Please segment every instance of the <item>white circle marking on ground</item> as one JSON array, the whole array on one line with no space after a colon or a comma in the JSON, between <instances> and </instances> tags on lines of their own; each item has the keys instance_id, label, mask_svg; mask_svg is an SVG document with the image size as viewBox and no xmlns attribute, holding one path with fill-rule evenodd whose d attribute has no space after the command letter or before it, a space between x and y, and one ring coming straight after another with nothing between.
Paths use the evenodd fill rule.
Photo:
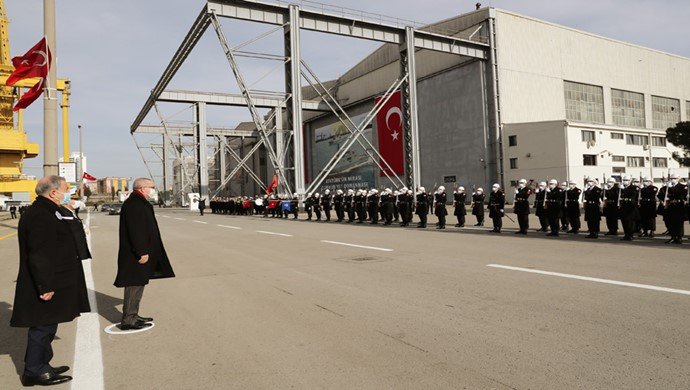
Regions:
<instances>
[{"instance_id":1,"label":"white circle marking on ground","mask_svg":"<svg viewBox=\"0 0 690 390\"><path fill-rule=\"evenodd\" d=\"M123 331L116 327L120 324L119 323L113 324L108 326L104 329L105 333L116 335L131 334L143 332L151 329L155 327L155 323L151 322L150 321L151 326L144 328L135 330L131 330Z\"/></svg>"}]
</instances>

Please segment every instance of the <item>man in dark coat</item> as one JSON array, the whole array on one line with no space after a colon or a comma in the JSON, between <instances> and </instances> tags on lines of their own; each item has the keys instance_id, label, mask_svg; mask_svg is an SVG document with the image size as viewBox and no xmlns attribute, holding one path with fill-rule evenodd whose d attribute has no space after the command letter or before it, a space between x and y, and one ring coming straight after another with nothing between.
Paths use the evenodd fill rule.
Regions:
<instances>
[{"instance_id":1,"label":"man in dark coat","mask_svg":"<svg viewBox=\"0 0 690 390\"><path fill-rule=\"evenodd\" d=\"M484 226L484 204L485 196L482 188L478 188L472 195L472 214L476 216L477 222L474 226Z\"/></svg>"},{"instance_id":2,"label":"man in dark coat","mask_svg":"<svg viewBox=\"0 0 690 390\"><path fill-rule=\"evenodd\" d=\"M489 197L489 215L492 220L494 229L490 232L501 233L502 225L502 219L504 216L505 196L498 183L495 183L492 187L492 191Z\"/></svg>"},{"instance_id":3,"label":"man in dark coat","mask_svg":"<svg viewBox=\"0 0 690 390\"><path fill-rule=\"evenodd\" d=\"M204 211L206 207L206 199L204 198L200 198L198 201L198 206L200 214L200 216L202 216L204 215Z\"/></svg>"},{"instance_id":4,"label":"man in dark coat","mask_svg":"<svg viewBox=\"0 0 690 390\"><path fill-rule=\"evenodd\" d=\"M582 191L577 187L577 183L572 180L568 182L569 186L565 193L565 208L570 229L568 233L578 234L581 227L580 218L581 214L580 207L580 198Z\"/></svg>"},{"instance_id":5,"label":"man in dark coat","mask_svg":"<svg viewBox=\"0 0 690 390\"><path fill-rule=\"evenodd\" d=\"M652 184L652 180L648 177L643 178L643 186L640 192L639 206L641 222L643 233L640 237L654 237L656 228L657 202L656 203L657 198L658 188Z\"/></svg>"},{"instance_id":6,"label":"man in dark coat","mask_svg":"<svg viewBox=\"0 0 690 390\"><path fill-rule=\"evenodd\" d=\"M620 218L624 231L624 237L621 239L627 241L632 241L635 230L635 223L639 218L639 212L638 208L639 200L639 189L632 183L631 178L626 176L623 180L623 187L620 193L619 206L619 212Z\"/></svg>"},{"instance_id":7,"label":"man in dark coat","mask_svg":"<svg viewBox=\"0 0 690 390\"><path fill-rule=\"evenodd\" d=\"M547 186L546 182L541 181L538 186L538 187L535 191L535 214L538 218L540 223L540 229L536 231L547 232L548 230L548 220L547 213L545 208L546 204L546 190Z\"/></svg>"},{"instance_id":8,"label":"man in dark coat","mask_svg":"<svg viewBox=\"0 0 690 390\"><path fill-rule=\"evenodd\" d=\"M417 192L416 199L416 213L420 219L419 225L418 223L417 228L426 228L427 220L427 216L429 208L429 196L425 191L425 187L419 187L419 191Z\"/></svg>"},{"instance_id":9,"label":"man in dark coat","mask_svg":"<svg viewBox=\"0 0 690 390\"><path fill-rule=\"evenodd\" d=\"M437 229L445 229L447 211L446 206L447 200L447 196L444 186L439 186L434 196L434 212L438 219L438 224Z\"/></svg>"},{"instance_id":10,"label":"man in dark coat","mask_svg":"<svg viewBox=\"0 0 690 390\"><path fill-rule=\"evenodd\" d=\"M618 233L618 219L619 215L618 204L618 200L621 190L619 186L613 178L609 178L607 182L608 184L608 188L604 190L604 200L603 213L606 219L607 231L606 235L616 236Z\"/></svg>"},{"instance_id":11,"label":"man in dark coat","mask_svg":"<svg viewBox=\"0 0 690 390\"><path fill-rule=\"evenodd\" d=\"M16 219L17 217L16 213L17 211L17 206L13 205L9 208L11 219Z\"/></svg>"},{"instance_id":12,"label":"man in dark coat","mask_svg":"<svg viewBox=\"0 0 690 390\"><path fill-rule=\"evenodd\" d=\"M457 218L457 222L456 227L464 227L465 223L466 210L465 205L467 197L464 187L460 186L456 190L454 194L454 199L453 203L454 207L454 214Z\"/></svg>"},{"instance_id":13,"label":"man in dark coat","mask_svg":"<svg viewBox=\"0 0 690 390\"><path fill-rule=\"evenodd\" d=\"M121 330L140 329L148 327L153 319L139 316L138 312L145 285L149 283L149 279L168 278L175 276L163 245L153 207L149 201L155 195L155 187L152 180L145 178L140 178L135 180L132 193L122 206L120 217L119 236L118 270L114 285L125 289L124 294L123 317L119 326Z\"/></svg>"},{"instance_id":14,"label":"man in dark coat","mask_svg":"<svg viewBox=\"0 0 690 390\"><path fill-rule=\"evenodd\" d=\"M587 181L588 188L584 192L584 206L585 220L587 224L589 234L585 238L597 239L600 231L601 211L602 189L598 187L596 180L590 177Z\"/></svg>"},{"instance_id":15,"label":"man in dark coat","mask_svg":"<svg viewBox=\"0 0 690 390\"><path fill-rule=\"evenodd\" d=\"M565 191L558 186L558 181L553 179L549 181L549 189L546 193L546 211L549 223L550 233L546 236L559 236L559 227L560 217L562 213L564 200L565 199L564 195Z\"/></svg>"},{"instance_id":16,"label":"man in dark coat","mask_svg":"<svg viewBox=\"0 0 690 390\"><path fill-rule=\"evenodd\" d=\"M91 311L88 302L83 270L71 230L61 213L61 206L70 201L70 193L65 179L58 176L49 176L41 179L36 186L37 199L25 212L18 225L18 234L20 258L12 317L10 323L13 327L29 327L22 382L25 386L42 385L53 385L66 382L73 378L61 374L70 369L66 366L53 367L49 364L53 354L51 343L55 336L59 323L70 322L82 313Z\"/></svg>"},{"instance_id":17,"label":"man in dark coat","mask_svg":"<svg viewBox=\"0 0 690 390\"><path fill-rule=\"evenodd\" d=\"M680 176L674 173L670 175L670 183L668 184L667 193L665 204L665 209L668 214L669 228L669 233L671 237L666 243L681 244L684 233L684 228L683 224L686 219L686 210L685 206L688 196L688 185L679 182Z\"/></svg>"},{"instance_id":18,"label":"man in dark coat","mask_svg":"<svg viewBox=\"0 0 690 390\"><path fill-rule=\"evenodd\" d=\"M529 228L529 219L530 209L529 198L532 193L532 189L527 186L527 182L525 179L521 179L518 183L518 187L515 189L514 212L516 215L519 226L519 230L514 234L521 234L526 235Z\"/></svg>"}]
</instances>

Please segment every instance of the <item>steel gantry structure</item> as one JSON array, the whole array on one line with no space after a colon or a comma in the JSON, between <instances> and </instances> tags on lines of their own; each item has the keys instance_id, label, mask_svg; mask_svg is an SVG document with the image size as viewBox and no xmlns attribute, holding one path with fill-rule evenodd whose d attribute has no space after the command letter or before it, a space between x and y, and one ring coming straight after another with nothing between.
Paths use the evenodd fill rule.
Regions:
<instances>
[{"instance_id":1,"label":"steel gantry structure","mask_svg":"<svg viewBox=\"0 0 690 390\"><path fill-rule=\"evenodd\" d=\"M237 171L242 169L262 187L259 177L247 164L248 159L262 146L280 180L282 190L303 195L317 189L351 146L357 143L363 147L371 159L394 185L405 185L411 188L418 187L421 181L420 155L417 104L416 50L427 50L487 61L494 55L488 44L422 30L411 23L369 16L363 12L343 9L304 0L297 4L242 0L208 0L150 94L130 128L130 133L155 133L163 135L163 151L168 143L177 153L176 158L181 158L181 141L175 144L174 139L184 136L194 136L195 149L196 174L188 177L198 182L197 187L203 196L208 196L207 136L222 139L217 150L229 150L225 141L228 137L253 137L258 141L244 157L229 153L238 163L229 175L223 175L217 194ZM318 78L316 74L301 57L300 30L314 31L399 45L401 73L379 101L360 123L354 123L343 107ZM213 28L240 89L240 94L217 93L167 90L167 86L209 26ZM347 140L309 184L306 183L304 154L303 115L304 110L332 112L349 132ZM405 177L402 179L392 172L388 163L362 134L397 88L401 90L405 152ZM248 57L280 61L284 62L285 91L271 92L251 91L237 62L237 57ZM206 105L237 106L247 107L255 128L248 132L230 129L208 129L206 123ZM277 26L271 30L234 48L230 46L220 24L220 17ZM158 102L184 103L194 108L193 126L186 128L175 128L166 124L157 107ZM245 46L280 30L283 34L284 56L247 52L240 50ZM152 126L142 123L153 109L158 113L160 124ZM307 101L302 98L303 87L311 88L319 99ZM264 118L259 115L258 108L267 108L271 110ZM166 155L165 151L162 155L164 166Z\"/></svg>"}]
</instances>

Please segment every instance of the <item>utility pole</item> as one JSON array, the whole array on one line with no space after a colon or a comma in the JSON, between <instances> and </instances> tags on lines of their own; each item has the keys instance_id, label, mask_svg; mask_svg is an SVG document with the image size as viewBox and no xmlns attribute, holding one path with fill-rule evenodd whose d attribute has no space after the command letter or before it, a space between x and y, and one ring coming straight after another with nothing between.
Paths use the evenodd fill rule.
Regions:
<instances>
[{"instance_id":1,"label":"utility pole","mask_svg":"<svg viewBox=\"0 0 690 390\"><path fill-rule=\"evenodd\" d=\"M57 88L56 53L55 0L44 0L44 32L49 50L52 52L52 60L49 66L46 89L47 93L44 97L44 138L43 167L45 176L58 174L58 145L57 122Z\"/></svg>"}]
</instances>

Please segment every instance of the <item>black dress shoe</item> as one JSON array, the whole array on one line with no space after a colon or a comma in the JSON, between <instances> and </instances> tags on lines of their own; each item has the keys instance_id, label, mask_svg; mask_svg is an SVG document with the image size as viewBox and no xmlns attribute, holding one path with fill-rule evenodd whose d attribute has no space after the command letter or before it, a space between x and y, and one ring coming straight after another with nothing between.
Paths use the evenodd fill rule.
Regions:
<instances>
[{"instance_id":1,"label":"black dress shoe","mask_svg":"<svg viewBox=\"0 0 690 390\"><path fill-rule=\"evenodd\" d=\"M136 322L136 323L132 325L126 324L122 324L118 325L118 328L123 331L128 330L138 330L150 327L153 325L150 323L140 322Z\"/></svg>"},{"instance_id":2,"label":"black dress shoe","mask_svg":"<svg viewBox=\"0 0 690 390\"><path fill-rule=\"evenodd\" d=\"M138 315L136 317L137 322L144 322L144 323L148 322L152 322L153 320L153 318L149 317L142 317Z\"/></svg>"},{"instance_id":3,"label":"black dress shoe","mask_svg":"<svg viewBox=\"0 0 690 390\"><path fill-rule=\"evenodd\" d=\"M60 366L56 367L52 367L53 374L54 374L58 375L68 371L71 368L68 366Z\"/></svg>"},{"instance_id":4,"label":"black dress shoe","mask_svg":"<svg viewBox=\"0 0 690 390\"><path fill-rule=\"evenodd\" d=\"M72 376L67 376L55 374L50 372L43 374L39 376L31 376L23 375L21 378L21 382L25 387L38 385L41 386L48 386L55 385L67 382L72 380Z\"/></svg>"}]
</instances>

